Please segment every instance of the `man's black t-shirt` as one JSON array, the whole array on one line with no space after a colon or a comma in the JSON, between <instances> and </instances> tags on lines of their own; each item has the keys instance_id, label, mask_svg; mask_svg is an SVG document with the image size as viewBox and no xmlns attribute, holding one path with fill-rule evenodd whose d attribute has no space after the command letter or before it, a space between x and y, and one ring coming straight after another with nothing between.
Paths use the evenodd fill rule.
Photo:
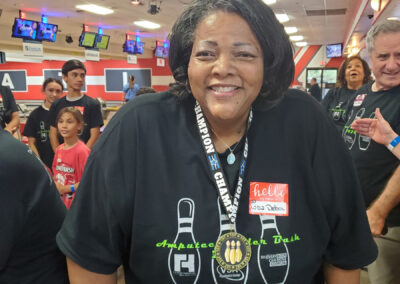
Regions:
<instances>
[{"instance_id":1,"label":"man's black t-shirt","mask_svg":"<svg viewBox=\"0 0 400 284\"><path fill-rule=\"evenodd\" d=\"M66 213L66 209L53 182L51 177L37 156L25 145L14 138L6 131L0 129L0 191L1 195L0 202L0 283L14 284L29 283L66 283L67 276L65 258L56 246L55 238L56 234L60 228Z\"/></svg>"},{"instance_id":2,"label":"man's black t-shirt","mask_svg":"<svg viewBox=\"0 0 400 284\"><path fill-rule=\"evenodd\" d=\"M322 102L323 107L325 108L329 115L333 120L336 126L340 133L342 133L343 128L346 123L347 119L346 111L348 107L349 103L352 103L351 99L354 99L353 94L354 96L355 90L351 90L347 88L335 88L328 91Z\"/></svg>"},{"instance_id":3,"label":"man's black t-shirt","mask_svg":"<svg viewBox=\"0 0 400 284\"><path fill-rule=\"evenodd\" d=\"M85 125L80 139L86 143L90 137L90 128L100 127L103 125L103 121L99 102L92 98L86 95L84 95L78 100L71 101L67 99L67 95L61 98L52 103L50 110L50 125L57 128L56 120L58 113L62 108L66 107L73 106L80 110L83 115Z\"/></svg>"},{"instance_id":4,"label":"man's black t-shirt","mask_svg":"<svg viewBox=\"0 0 400 284\"><path fill-rule=\"evenodd\" d=\"M317 83L315 84L314 85L310 87L309 91L311 96L315 98L318 102L320 102L322 98L322 95L321 90L318 84Z\"/></svg>"},{"instance_id":5,"label":"man's black t-shirt","mask_svg":"<svg viewBox=\"0 0 400 284\"><path fill-rule=\"evenodd\" d=\"M267 109L255 105L252 125L248 132L248 157L235 229L249 239L252 249L252 256L247 267L235 272L228 272L218 265L214 257L214 248L217 238L232 229L218 201L218 195L204 151L196 123L193 98L181 100L169 93L164 93L140 96L120 109L113 118L92 150L73 204L57 237L58 246L72 260L90 271L106 274L113 273L123 262L126 283L321 283L320 269L324 261L345 269L360 268L372 262L378 254L368 226L361 193L351 158L334 126L318 103L302 92L291 90L277 106ZM287 216L277 216L271 211L270 215L250 214L250 194L261 195L266 198L282 197L267 189L277 184L288 185Z\"/></svg>"},{"instance_id":6,"label":"man's black t-shirt","mask_svg":"<svg viewBox=\"0 0 400 284\"><path fill-rule=\"evenodd\" d=\"M35 138L35 144L38 150L41 159L49 169L51 169L54 156L54 153L51 146L49 136L50 123L50 119L49 110L46 110L43 106L39 106L39 107L32 111L29 116L23 132L23 136L31 137Z\"/></svg>"},{"instance_id":7,"label":"man's black t-shirt","mask_svg":"<svg viewBox=\"0 0 400 284\"><path fill-rule=\"evenodd\" d=\"M4 128L5 127L5 123L7 123L11 120L11 116L13 112L17 112L18 110L15 100L10 88L4 86L0 86L0 128Z\"/></svg>"},{"instance_id":8,"label":"man's black t-shirt","mask_svg":"<svg viewBox=\"0 0 400 284\"><path fill-rule=\"evenodd\" d=\"M400 133L400 86L386 91L374 92L371 90L372 82L362 86L354 95L353 103L349 105L348 113L349 119L344 128L342 135L352 155L357 170L367 208L380 194L395 170L400 164L398 159L383 145L376 143L369 137L356 133L351 127L352 122L358 118L375 118L375 111L378 106L383 116L397 133ZM397 205L390 213L387 219L388 226L400 226L400 205Z\"/></svg>"}]
</instances>

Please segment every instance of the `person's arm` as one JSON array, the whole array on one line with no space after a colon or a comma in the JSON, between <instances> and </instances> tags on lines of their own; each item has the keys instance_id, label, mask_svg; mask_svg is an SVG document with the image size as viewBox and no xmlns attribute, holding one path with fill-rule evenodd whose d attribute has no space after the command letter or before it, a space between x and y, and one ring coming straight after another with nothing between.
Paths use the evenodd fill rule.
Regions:
<instances>
[{"instance_id":1,"label":"person's arm","mask_svg":"<svg viewBox=\"0 0 400 284\"><path fill-rule=\"evenodd\" d=\"M378 236L382 234L382 231L384 227L385 220L389 213L394 207L400 203L400 166L398 166L394 173L387 184L385 188L381 194L372 204L367 211L368 220L370 225L371 231L374 236Z\"/></svg>"},{"instance_id":2,"label":"person's arm","mask_svg":"<svg viewBox=\"0 0 400 284\"><path fill-rule=\"evenodd\" d=\"M57 135L57 129L55 127L51 126L50 125L50 130L49 135L50 139L50 143L53 150L55 152L57 147L59 146L59 143Z\"/></svg>"},{"instance_id":3,"label":"person's arm","mask_svg":"<svg viewBox=\"0 0 400 284\"><path fill-rule=\"evenodd\" d=\"M32 151L40 158L40 156L37 148L35 144L36 140L34 137L28 137L28 144Z\"/></svg>"},{"instance_id":4,"label":"person's arm","mask_svg":"<svg viewBox=\"0 0 400 284\"><path fill-rule=\"evenodd\" d=\"M6 125L4 129L12 134L14 134L17 130L19 127L20 122L19 115L18 111L12 113L10 122Z\"/></svg>"},{"instance_id":5,"label":"person's arm","mask_svg":"<svg viewBox=\"0 0 400 284\"><path fill-rule=\"evenodd\" d=\"M67 263L69 279L71 284L84 284L88 283L105 284L117 284L117 276L116 272L109 274L101 274L90 271L80 266L67 257Z\"/></svg>"},{"instance_id":6,"label":"person's arm","mask_svg":"<svg viewBox=\"0 0 400 284\"><path fill-rule=\"evenodd\" d=\"M325 264L324 267L324 273L325 283L328 284L359 284L360 282L360 269L350 270L345 270L334 266L330 264Z\"/></svg>"},{"instance_id":7,"label":"person's arm","mask_svg":"<svg viewBox=\"0 0 400 284\"><path fill-rule=\"evenodd\" d=\"M392 149L392 153L399 159L400 159L400 143Z\"/></svg>"},{"instance_id":8,"label":"person's arm","mask_svg":"<svg viewBox=\"0 0 400 284\"><path fill-rule=\"evenodd\" d=\"M60 194L60 195L64 194L71 193L71 186L70 184L66 185L62 185L62 184L58 182L53 178L58 191ZM78 189L80 182L78 182L74 184L74 193Z\"/></svg>"},{"instance_id":9,"label":"person's arm","mask_svg":"<svg viewBox=\"0 0 400 284\"><path fill-rule=\"evenodd\" d=\"M100 135L100 127L95 127L90 129L90 137L86 144L87 147L91 149L93 147Z\"/></svg>"}]
</instances>

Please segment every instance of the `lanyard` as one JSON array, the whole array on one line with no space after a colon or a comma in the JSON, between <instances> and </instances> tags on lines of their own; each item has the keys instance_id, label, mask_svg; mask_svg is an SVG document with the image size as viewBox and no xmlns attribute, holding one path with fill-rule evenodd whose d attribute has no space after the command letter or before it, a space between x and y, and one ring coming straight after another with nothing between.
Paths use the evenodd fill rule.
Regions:
<instances>
[{"instance_id":1,"label":"lanyard","mask_svg":"<svg viewBox=\"0 0 400 284\"><path fill-rule=\"evenodd\" d=\"M229 185L223 171L221 163L210 135L210 132L205 117L199 104L196 100L196 104L194 109L196 116L197 124L202 143L211 171L212 176L216 186L225 211L228 216L231 223L234 224L236 220L242 188L248 153L248 141L247 132L251 124L252 118L252 109L250 112L247 125L244 149L240 165L239 174L235 193L233 199L229 190Z\"/></svg>"}]
</instances>

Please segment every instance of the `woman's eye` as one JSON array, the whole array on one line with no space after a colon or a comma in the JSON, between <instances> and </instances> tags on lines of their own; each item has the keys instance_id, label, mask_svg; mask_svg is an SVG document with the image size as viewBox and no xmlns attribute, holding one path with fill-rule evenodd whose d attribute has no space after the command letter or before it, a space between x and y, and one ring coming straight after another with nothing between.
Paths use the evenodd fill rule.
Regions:
<instances>
[{"instance_id":1,"label":"woman's eye","mask_svg":"<svg viewBox=\"0 0 400 284\"><path fill-rule=\"evenodd\" d=\"M209 51L200 51L196 53L196 57L210 57L214 56L214 53L213 53Z\"/></svg>"},{"instance_id":2,"label":"woman's eye","mask_svg":"<svg viewBox=\"0 0 400 284\"><path fill-rule=\"evenodd\" d=\"M238 56L246 58L254 58L255 56L249 53L245 52L242 52L238 54Z\"/></svg>"}]
</instances>

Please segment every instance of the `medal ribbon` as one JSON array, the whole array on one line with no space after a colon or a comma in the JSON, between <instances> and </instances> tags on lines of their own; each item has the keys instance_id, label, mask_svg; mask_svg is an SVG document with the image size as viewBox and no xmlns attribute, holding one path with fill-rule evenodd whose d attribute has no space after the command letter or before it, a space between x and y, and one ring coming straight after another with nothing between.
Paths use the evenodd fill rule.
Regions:
<instances>
[{"instance_id":1,"label":"medal ribbon","mask_svg":"<svg viewBox=\"0 0 400 284\"><path fill-rule=\"evenodd\" d=\"M248 153L248 143L247 132L250 127L252 119L252 109L250 109L246 132L245 143L240 166L236 189L233 199L230 193L228 182L223 171L221 163L213 142L211 138L209 128L202 110L198 102L196 101L195 109L196 118L199 132L208 163L210 167L212 178L214 181L225 211L231 223L234 225L237 215L242 188Z\"/></svg>"}]
</instances>

